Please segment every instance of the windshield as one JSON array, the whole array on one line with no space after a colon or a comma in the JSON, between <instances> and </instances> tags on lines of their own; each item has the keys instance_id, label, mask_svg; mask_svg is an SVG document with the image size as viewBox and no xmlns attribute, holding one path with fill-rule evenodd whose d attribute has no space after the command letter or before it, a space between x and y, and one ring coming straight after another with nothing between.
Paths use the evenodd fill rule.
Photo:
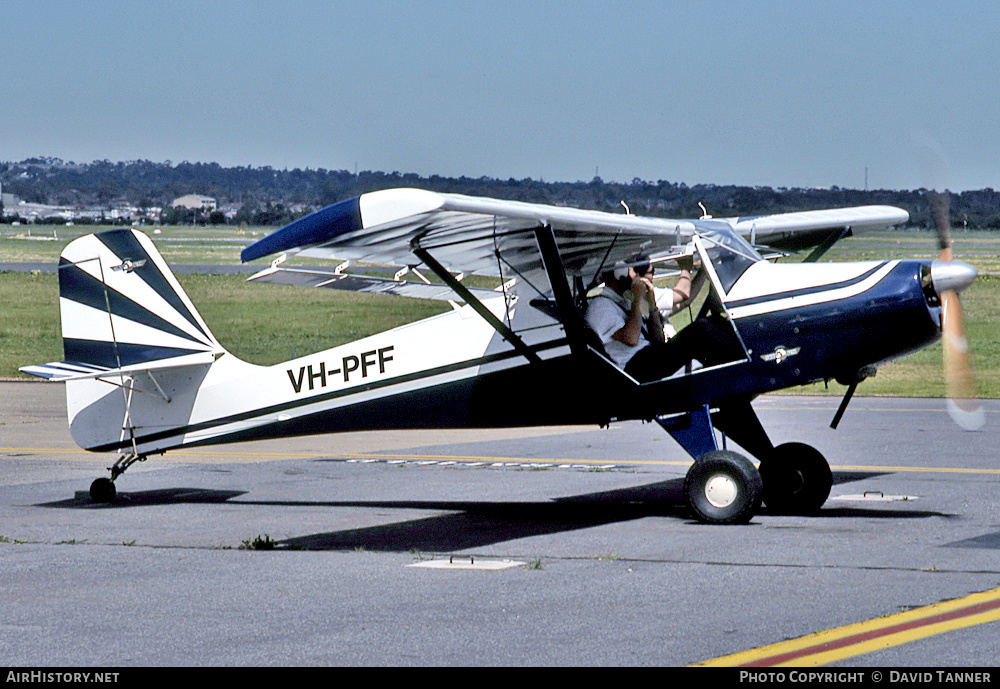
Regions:
<instances>
[{"instance_id":1,"label":"windshield","mask_svg":"<svg viewBox=\"0 0 1000 689\"><path fill-rule=\"evenodd\" d=\"M699 235L703 241L707 253L719 278L724 293L728 293L739 278L753 263L763 260L753 247L735 233L726 225L712 227L699 224Z\"/></svg>"}]
</instances>

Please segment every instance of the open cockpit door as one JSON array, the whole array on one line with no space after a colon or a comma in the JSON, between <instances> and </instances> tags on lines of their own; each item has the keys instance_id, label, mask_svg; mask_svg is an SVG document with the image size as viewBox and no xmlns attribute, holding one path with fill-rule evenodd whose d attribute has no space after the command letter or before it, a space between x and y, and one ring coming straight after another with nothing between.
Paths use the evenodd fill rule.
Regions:
<instances>
[{"instance_id":1,"label":"open cockpit door","mask_svg":"<svg viewBox=\"0 0 1000 689\"><path fill-rule=\"evenodd\" d=\"M713 350L725 352L724 361L714 361L710 366L698 366L693 363L683 370L682 374L691 374L747 361L749 357L745 346L736 328L726 305L726 295L743 273L754 263L763 259L745 242L730 232L715 232L709 231L693 236L692 241L696 254L701 263L699 270L704 271L709 285L709 292L695 320L710 319L720 326L713 330L722 341L714 344Z\"/></svg>"}]
</instances>

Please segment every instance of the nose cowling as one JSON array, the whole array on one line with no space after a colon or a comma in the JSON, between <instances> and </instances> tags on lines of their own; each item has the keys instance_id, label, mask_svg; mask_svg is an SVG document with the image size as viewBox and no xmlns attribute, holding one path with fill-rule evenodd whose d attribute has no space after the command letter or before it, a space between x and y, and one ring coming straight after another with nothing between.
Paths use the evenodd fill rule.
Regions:
<instances>
[{"instance_id":1,"label":"nose cowling","mask_svg":"<svg viewBox=\"0 0 1000 689\"><path fill-rule=\"evenodd\" d=\"M959 293L968 287L976 280L978 273L975 267L962 261L954 261L935 260L931 262L930 276L935 292L939 295L948 291Z\"/></svg>"}]
</instances>

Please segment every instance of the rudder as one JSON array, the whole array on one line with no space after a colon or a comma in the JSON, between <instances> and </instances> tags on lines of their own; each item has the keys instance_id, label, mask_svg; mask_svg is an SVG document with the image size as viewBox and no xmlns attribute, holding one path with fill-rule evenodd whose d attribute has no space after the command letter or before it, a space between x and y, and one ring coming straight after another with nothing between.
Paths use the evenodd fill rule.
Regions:
<instances>
[{"instance_id":1,"label":"rudder","mask_svg":"<svg viewBox=\"0 0 1000 689\"><path fill-rule=\"evenodd\" d=\"M221 353L222 349L148 237L136 230L122 229L84 236L68 244L61 255L59 267L60 312L65 361L102 368L119 369L198 354Z\"/></svg>"},{"instance_id":2,"label":"rudder","mask_svg":"<svg viewBox=\"0 0 1000 689\"><path fill-rule=\"evenodd\" d=\"M59 262L60 315L65 360L20 368L24 372L54 381L65 381L70 431L77 443L86 449L135 450L135 433L184 425L190 414L198 388L211 367L225 353L149 238L136 230L120 229L83 236L66 245Z\"/></svg>"}]
</instances>

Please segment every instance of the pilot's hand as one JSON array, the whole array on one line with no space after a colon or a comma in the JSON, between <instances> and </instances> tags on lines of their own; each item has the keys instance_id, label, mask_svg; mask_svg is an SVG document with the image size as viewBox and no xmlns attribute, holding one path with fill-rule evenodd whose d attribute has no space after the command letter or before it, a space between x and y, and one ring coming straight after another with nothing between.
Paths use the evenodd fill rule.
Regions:
<instances>
[{"instance_id":1,"label":"pilot's hand","mask_svg":"<svg viewBox=\"0 0 1000 689\"><path fill-rule=\"evenodd\" d=\"M677 259L677 263L680 269L683 270L693 271L694 267L694 260L693 256L682 256Z\"/></svg>"},{"instance_id":2,"label":"pilot's hand","mask_svg":"<svg viewBox=\"0 0 1000 689\"><path fill-rule=\"evenodd\" d=\"M635 300L639 300L652 291L652 286L651 282L644 278L639 277L635 277L632 282L631 291Z\"/></svg>"}]
</instances>

